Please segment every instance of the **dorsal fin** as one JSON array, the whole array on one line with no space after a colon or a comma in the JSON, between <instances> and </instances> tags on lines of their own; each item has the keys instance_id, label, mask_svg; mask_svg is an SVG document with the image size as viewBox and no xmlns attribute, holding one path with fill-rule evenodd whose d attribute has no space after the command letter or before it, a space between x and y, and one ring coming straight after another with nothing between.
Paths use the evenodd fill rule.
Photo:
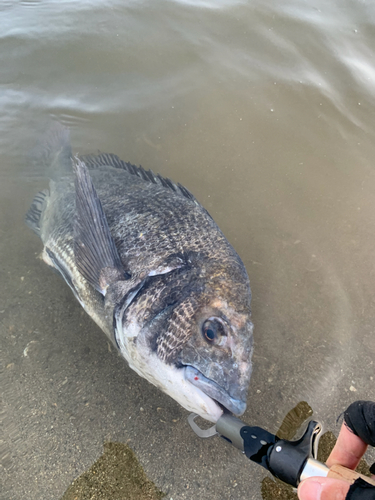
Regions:
<instances>
[{"instance_id":1,"label":"dorsal fin","mask_svg":"<svg viewBox=\"0 0 375 500\"><path fill-rule=\"evenodd\" d=\"M124 170L131 174L140 178L146 182L150 182L154 184L163 186L163 187L183 196L198 205L201 206L200 204L189 190L180 184L176 184L168 178L164 177L159 174L155 175L151 170L146 170L141 166L137 166L122 160L115 154L101 153L97 155L91 155L79 156L89 169L94 169L103 166L110 166Z\"/></svg>"}]
</instances>

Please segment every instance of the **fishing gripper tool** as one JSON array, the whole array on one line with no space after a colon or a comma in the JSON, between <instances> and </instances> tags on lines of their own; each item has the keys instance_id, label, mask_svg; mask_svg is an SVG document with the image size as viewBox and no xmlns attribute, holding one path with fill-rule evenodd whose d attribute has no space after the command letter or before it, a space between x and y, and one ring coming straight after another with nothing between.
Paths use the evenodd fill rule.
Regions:
<instances>
[{"instance_id":1,"label":"fishing gripper tool","mask_svg":"<svg viewBox=\"0 0 375 500\"><path fill-rule=\"evenodd\" d=\"M194 420L198 415L191 413L188 418L188 422L195 433L202 438L206 438L219 435L241 451L252 461L262 466L277 478L290 485L297 487L302 480L315 476L328 477L345 480L352 483L359 477L370 483L375 485L373 480L356 472L339 465L335 465L330 468L317 460L318 443L322 432L322 425L316 421L311 420L301 438L294 441L282 439L260 427L254 426L249 426L236 417L229 413L224 413L219 419L214 426L208 429L201 429Z\"/></svg>"}]
</instances>

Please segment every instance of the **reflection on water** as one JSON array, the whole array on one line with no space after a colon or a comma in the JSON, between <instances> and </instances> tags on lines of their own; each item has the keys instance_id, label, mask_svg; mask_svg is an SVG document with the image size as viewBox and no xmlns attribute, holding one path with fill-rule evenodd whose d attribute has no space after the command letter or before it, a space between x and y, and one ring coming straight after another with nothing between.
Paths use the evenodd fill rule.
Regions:
<instances>
[{"instance_id":1,"label":"reflection on water","mask_svg":"<svg viewBox=\"0 0 375 500\"><path fill-rule=\"evenodd\" d=\"M111 349L104 336L84 314L68 289L38 258L40 243L22 222L35 192L47 185L43 169L31 163L28 156L51 117L70 127L75 151L82 154L100 149L159 172L187 186L210 212L243 259L252 282L255 331L254 371L244 420L276 432L290 408L305 400L328 429L337 432L336 417L354 399L374 399L375 241L374 41L375 7L371 2L289 0L253 2L137 1L48 1L1 2L1 114L0 225L1 278L0 297L2 424L4 434L0 439L1 499L60 498L70 483L100 457L103 441L130 442L148 476L171 498L261 498L260 486L264 473L219 440L199 441L186 424L186 411L129 370Z\"/></svg>"}]
</instances>

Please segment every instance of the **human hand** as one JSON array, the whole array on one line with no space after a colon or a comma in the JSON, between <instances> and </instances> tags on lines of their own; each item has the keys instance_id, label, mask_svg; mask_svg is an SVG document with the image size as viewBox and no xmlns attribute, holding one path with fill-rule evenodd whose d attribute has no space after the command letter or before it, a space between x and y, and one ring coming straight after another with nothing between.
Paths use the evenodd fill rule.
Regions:
<instances>
[{"instance_id":1,"label":"human hand","mask_svg":"<svg viewBox=\"0 0 375 500\"><path fill-rule=\"evenodd\" d=\"M350 469L355 469L367 448L367 443L375 446L375 403L359 401L350 405L344 416L345 420L341 428L340 433L334 448L331 453L326 463L329 468L338 463ZM349 483L345 481L336 479L320 477L312 477L301 482L298 488L298 495L301 500L346 500L358 498L365 500L371 500L375 499L375 487L371 487L361 491L361 487L357 482L351 487ZM351 491L348 497L349 489Z\"/></svg>"}]
</instances>

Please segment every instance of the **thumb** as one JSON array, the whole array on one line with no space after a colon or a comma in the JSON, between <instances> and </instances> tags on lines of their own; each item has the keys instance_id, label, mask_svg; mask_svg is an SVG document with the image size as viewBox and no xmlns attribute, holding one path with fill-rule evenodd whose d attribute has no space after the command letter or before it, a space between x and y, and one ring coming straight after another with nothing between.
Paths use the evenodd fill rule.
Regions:
<instances>
[{"instance_id":1,"label":"thumb","mask_svg":"<svg viewBox=\"0 0 375 500\"><path fill-rule=\"evenodd\" d=\"M350 483L342 480L320 477L313 477L302 481L298 487L298 496L300 500L345 500L350 487Z\"/></svg>"}]
</instances>

